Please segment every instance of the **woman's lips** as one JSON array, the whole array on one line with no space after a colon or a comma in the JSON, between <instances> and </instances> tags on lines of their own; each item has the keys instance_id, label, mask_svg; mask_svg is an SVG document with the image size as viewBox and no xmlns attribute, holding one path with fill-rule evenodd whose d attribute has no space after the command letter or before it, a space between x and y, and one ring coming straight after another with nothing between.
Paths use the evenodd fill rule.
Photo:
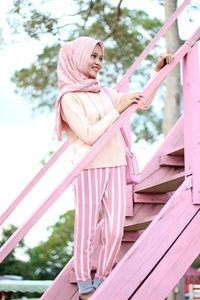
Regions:
<instances>
[{"instance_id":1,"label":"woman's lips","mask_svg":"<svg viewBox=\"0 0 200 300\"><path fill-rule=\"evenodd\" d=\"M93 67L93 69L95 72L99 72L100 68L96 67Z\"/></svg>"}]
</instances>

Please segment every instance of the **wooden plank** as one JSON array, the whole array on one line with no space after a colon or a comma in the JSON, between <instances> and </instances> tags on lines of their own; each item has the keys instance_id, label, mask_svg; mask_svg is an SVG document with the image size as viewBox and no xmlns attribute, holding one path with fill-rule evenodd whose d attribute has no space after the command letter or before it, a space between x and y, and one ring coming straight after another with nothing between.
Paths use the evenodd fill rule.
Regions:
<instances>
[{"instance_id":1,"label":"wooden plank","mask_svg":"<svg viewBox=\"0 0 200 300\"><path fill-rule=\"evenodd\" d=\"M191 178L187 178L180 188L176 191L172 197L142 235L119 263L102 285L100 289L95 292L95 297L91 296L91 300L114 299L123 300L129 298L132 294L141 284L176 240L183 230L193 218L199 209L197 206L192 205L191 200Z\"/></svg>"},{"instance_id":2,"label":"wooden plank","mask_svg":"<svg viewBox=\"0 0 200 300\"><path fill-rule=\"evenodd\" d=\"M62 144L62 145L54 154L45 165L33 178L29 183L17 197L2 214L1 216L0 214L0 224L2 224L12 212L21 202L25 197L33 188L46 173L50 167L54 164L61 155L68 147L70 143L68 142L70 141L67 141Z\"/></svg>"},{"instance_id":3,"label":"wooden plank","mask_svg":"<svg viewBox=\"0 0 200 300\"><path fill-rule=\"evenodd\" d=\"M200 141L200 124L199 120L200 110L200 94L199 90L200 82L200 70L198 48L197 42L191 50L184 59L183 66L183 78L185 109L184 115L185 123L184 133L185 135L186 167L186 175L193 173L193 204L200 204Z\"/></svg>"},{"instance_id":4,"label":"wooden plank","mask_svg":"<svg viewBox=\"0 0 200 300\"><path fill-rule=\"evenodd\" d=\"M132 217L129 217L125 219L124 230L127 231L131 231L144 230L152 221L155 217L160 211L163 207L165 205L161 204L139 204L139 203L134 205L134 213Z\"/></svg>"},{"instance_id":5,"label":"wooden plank","mask_svg":"<svg viewBox=\"0 0 200 300\"><path fill-rule=\"evenodd\" d=\"M139 193L135 192L134 195L134 203L144 203L161 204L165 204L170 198L173 194L173 192L165 193Z\"/></svg>"},{"instance_id":6,"label":"wooden plank","mask_svg":"<svg viewBox=\"0 0 200 300\"><path fill-rule=\"evenodd\" d=\"M129 232L130 231L125 231L122 239L122 242L132 242L132 243L136 241L142 234L144 231L135 231L137 232L133 231Z\"/></svg>"},{"instance_id":7,"label":"wooden plank","mask_svg":"<svg viewBox=\"0 0 200 300\"><path fill-rule=\"evenodd\" d=\"M152 178L152 174L154 177L154 173L156 173L160 168L160 157L163 153L168 154L168 150L170 154L173 147L174 151L175 150L179 149L180 144L183 144L183 117L180 117L180 118L169 133L168 134L164 141L150 160L141 172L142 180L141 184L150 178ZM160 175L160 173L158 177L159 179ZM136 189L138 185L137 183L136 187Z\"/></svg>"},{"instance_id":8,"label":"wooden plank","mask_svg":"<svg viewBox=\"0 0 200 300\"><path fill-rule=\"evenodd\" d=\"M184 157L182 156L171 156L163 154L160 157L160 166L177 166L184 167Z\"/></svg>"},{"instance_id":9,"label":"wooden plank","mask_svg":"<svg viewBox=\"0 0 200 300\"><path fill-rule=\"evenodd\" d=\"M200 234L199 230L200 218L200 214L199 209L197 213L181 234L163 258L138 290L131 299L138 300L147 300L151 299L162 300L166 298L176 283L177 283L187 270L200 252Z\"/></svg>"},{"instance_id":10,"label":"wooden plank","mask_svg":"<svg viewBox=\"0 0 200 300\"><path fill-rule=\"evenodd\" d=\"M67 299L72 299L72 298L77 292L77 285L73 284L70 283L69 280L70 273L73 267L73 258L72 258L65 267L56 278L49 288L47 290L42 296L40 299L43 300L48 300L52 299L56 300Z\"/></svg>"},{"instance_id":11,"label":"wooden plank","mask_svg":"<svg viewBox=\"0 0 200 300\"><path fill-rule=\"evenodd\" d=\"M124 228L125 231L136 231L145 230L150 224L156 216L157 215L153 215L145 217L143 219L131 222L133 223L131 225L129 221L129 224L125 223Z\"/></svg>"},{"instance_id":12,"label":"wooden plank","mask_svg":"<svg viewBox=\"0 0 200 300\"><path fill-rule=\"evenodd\" d=\"M165 154L167 155L176 156L176 155L179 156L183 156L184 154L184 145L183 144L176 146L172 147L169 149L168 150ZM182 143L183 141L183 134L181 135L182 139Z\"/></svg>"},{"instance_id":13,"label":"wooden plank","mask_svg":"<svg viewBox=\"0 0 200 300\"><path fill-rule=\"evenodd\" d=\"M133 216L133 186L132 184L128 184L126 187L126 195L127 199L126 204L126 216Z\"/></svg>"},{"instance_id":14,"label":"wooden plank","mask_svg":"<svg viewBox=\"0 0 200 300\"><path fill-rule=\"evenodd\" d=\"M135 192L150 193L161 193L174 191L181 185L185 178L185 174L183 170L182 172L178 172L169 176L166 176L166 177L156 181L154 181L151 179L150 178L151 182L149 183L142 182L142 183L137 185L135 189Z\"/></svg>"}]
</instances>

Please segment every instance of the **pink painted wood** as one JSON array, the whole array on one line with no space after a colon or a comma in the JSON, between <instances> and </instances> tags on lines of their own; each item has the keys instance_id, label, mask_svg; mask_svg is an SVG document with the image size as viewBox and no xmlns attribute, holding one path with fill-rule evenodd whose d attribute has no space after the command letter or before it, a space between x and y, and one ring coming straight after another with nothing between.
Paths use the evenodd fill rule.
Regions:
<instances>
[{"instance_id":1,"label":"pink painted wood","mask_svg":"<svg viewBox=\"0 0 200 300\"><path fill-rule=\"evenodd\" d=\"M118 264L109 276L100 289L96 291L94 296L91 297L91 300L112 299L124 300L129 298L139 287L164 255L173 244L184 229L193 218L199 209L197 206L192 205L191 198L191 191L192 182L191 178L187 178L180 188L175 193L150 225ZM185 192L189 190L190 191L190 195L185 198Z\"/></svg>"},{"instance_id":2,"label":"pink painted wood","mask_svg":"<svg viewBox=\"0 0 200 300\"><path fill-rule=\"evenodd\" d=\"M52 299L56 300L67 299L71 299L77 292L77 285L73 284L71 284L69 279L70 273L73 267L73 257L68 263L67 265L60 273L56 278L52 284L47 290L44 294L40 299L44 300L48 300Z\"/></svg>"},{"instance_id":3,"label":"pink painted wood","mask_svg":"<svg viewBox=\"0 0 200 300\"><path fill-rule=\"evenodd\" d=\"M146 57L153 48L157 43L160 38L165 34L170 27L175 21L187 5L189 4L191 0L187 0L182 3L182 4L172 15L160 30L155 36L149 44L136 60L133 64L127 71L122 78L117 84L115 87L116 90L121 90L121 87L123 87L124 83L128 80L133 73L140 64Z\"/></svg>"},{"instance_id":4,"label":"pink painted wood","mask_svg":"<svg viewBox=\"0 0 200 300\"><path fill-rule=\"evenodd\" d=\"M126 186L126 193L127 197L126 208L126 216L133 216L133 186L130 184Z\"/></svg>"},{"instance_id":5,"label":"pink painted wood","mask_svg":"<svg viewBox=\"0 0 200 300\"><path fill-rule=\"evenodd\" d=\"M177 166L184 167L184 157L182 156L171 156L163 154L162 154L160 158L160 165L163 166Z\"/></svg>"},{"instance_id":6,"label":"pink painted wood","mask_svg":"<svg viewBox=\"0 0 200 300\"><path fill-rule=\"evenodd\" d=\"M183 117L180 117L180 118L169 133L168 134L162 144L152 157L150 161L148 162L144 168L141 173L142 177L142 183L147 178L151 176L154 172L160 168L160 156L164 153L171 151L172 148L176 147L176 143L178 143L177 146L178 146L182 143L183 145Z\"/></svg>"},{"instance_id":7,"label":"pink painted wood","mask_svg":"<svg viewBox=\"0 0 200 300\"><path fill-rule=\"evenodd\" d=\"M37 183L41 178L56 161L60 156L67 148L69 146L69 142L67 140L66 142L62 144L62 145L59 149L49 160L45 165L35 176L30 182L18 196L3 213L0 217L0 224L2 224L12 212L32 189Z\"/></svg>"},{"instance_id":8,"label":"pink painted wood","mask_svg":"<svg viewBox=\"0 0 200 300\"><path fill-rule=\"evenodd\" d=\"M65 300L72 299L78 299L77 296L77 285L73 284L70 283L70 278L71 272L74 268L73 257L63 269L52 284L43 295L40 300L60 300L67 299ZM97 231L97 235L95 237L98 241L98 239L101 229L102 224L101 221L98 225ZM71 298L74 297L76 298Z\"/></svg>"},{"instance_id":9,"label":"pink painted wood","mask_svg":"<svg viewBox=\"0 0 200 300\"><path fill-rule=\"evenodd\" d=\"M194 216L194 217L181 234L177 239L173 245L167 252L162 259L151 273L144 283L134 295L131 299L138 300L147 300L152 299L161 300L165 299L175 285L184 274L200 252L200 235L199 231L200 217L200 208ZM190 193L190 189L184 193Z\"/></svg>"},{"instance_id":10,"label":"pink painted wood","mask_svg":"<svg viewBox=\"0 0 200 300\"><path fill-rule=\"evenodd\" d=\"M126 218L124 226L124 230L127 231L131 231L142 230L146 229L146 228L160 211L163 208L164 204L155 204L149 203L141 204L143 203L138 203L134 205L134 213L132 217Z\"/></svg>"},{"instance_id":11,"label":"pink painted wood","mask_svg":"<svg viewBox=\"0 0 200 300\"><path fill-rule=\"evenodd\" d=\"M135 231L129 232L130 231L125 231L123 237L122 242L134 242L142 235L144 231L137 231L133 232Z\"/></svg>"},{"instance_id":12,"label":"pink painted wood","mask_svg":"<svg viewBox=\"0 0 200 300\"><path fill-rule=\"evenodd\" d=\"M103 136L99 138L97 142L92 146L86 155L82 158L78 164L73 167L71 171L55 190L45 199L27 220L16 231L7 241L0 249L0 262L9 254L18 243L33 226L47 210L66 189L71 183L74 179L81 171L95 156L110 139L123 124L125 120L131 116L136 110L138 105L134 104L122 113L118 120L107 130ZM191 44L192 46L199 37L200 33L200 28L194 34L175 54L173 62L169 65L162 69L159 73L143 91L144 97L149 97L158 85L164 80L167 75L189 50Z\"/></svg>"},{"instance_id":13,"label":"pink painted wood","mask_svg":"<svg viewBox=\"0 0 200 300\"><path fill-rule=\"evenodd\" d=\"M200 68L198 48L198 44L196 43L191 50L184 59L183 66L184 93L184 100L185 110L184 114L185 146L185 159L187 176L192 173L193 175L193 204L200 204L200 125L199 121L200 109L200 94L199 90L200 84Z\"/></svg>"},{"instance_id":14,"label":"pink painted wood","mask_svg":"<svg viewBox=\"0 0 200 300\"><path fill-rule=\"evenodd\" d=\"M165 204L170 198L173 194L172 192L168 193L160 193L162 194L154 193L147 193L149 194L143 193L134 193L134 203L144 203L161 204Z\"/></svg>"}]
</instances>

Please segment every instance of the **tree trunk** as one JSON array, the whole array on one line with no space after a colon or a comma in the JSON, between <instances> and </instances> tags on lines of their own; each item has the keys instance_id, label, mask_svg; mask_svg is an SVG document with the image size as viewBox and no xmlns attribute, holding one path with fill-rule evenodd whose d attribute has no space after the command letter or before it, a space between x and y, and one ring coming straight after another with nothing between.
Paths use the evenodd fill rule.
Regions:
<instances>
[{"instance_id":1,"label":"tree trunk","mask_svg":"<svg viewBox=\"0 0 200 300\"><path fill-rule=\"evenodd\" d=\"M181 90L180 77L180 67L178 64L173 71L171 71L167 78L166 83L166 93L163 124L163 132L165 136L176 122L180 115ZM181 45L181 40L178 33L178 25L176 21L171 27L165 35L167 52L174 54ZM169 18L176 9L177 5L177 0L165 0L164 4L165 12L165 21Z\"/></svg>"}]
</instances>

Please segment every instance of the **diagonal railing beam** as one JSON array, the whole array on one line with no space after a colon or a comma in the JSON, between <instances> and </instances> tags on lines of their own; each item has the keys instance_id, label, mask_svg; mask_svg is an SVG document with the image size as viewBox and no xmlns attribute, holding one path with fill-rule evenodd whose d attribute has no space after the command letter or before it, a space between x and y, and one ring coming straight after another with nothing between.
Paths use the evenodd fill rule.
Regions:
<instances>
[{"instance_id":1,"label":"diagonal railing beam","mask_svg":"<svg viewBox=\"0 0 200 300\"><path fill-rule=\"evenodd\" d=\"M25 197L32 189L37 183L45 174L48 170L57 160L61 155L67 148L69 145L69 141L67 141L62 144L62 145L58 150L49 160L45 165L34 177L28 184L24 189L17 197L9 206L3 213L0 217L0 225L3 223L12 212L21 202Z\"/></svg>"},{"instance_id":2,"label":"diagonal railing beam","mask_svg":"<svg viewBox=\"0 0 200 300\"><path fill-rule=\"evenodd\" d=\"M116 84L114 88L117 90L119 90L122 85L123 87L123 83L126 82L136 69L146 57L152 49L157 43L158 41L167 31L184 9L191 1L192 0L185 0L182 4L171 16L164 25L158 32L152 40L144 50L138 57L132 65L123 76L120 81Z\"/></svg>"},{"instance_id":3,"label":"diagonal railing beam","mask_svg":"<svg viewBox=\"0 0 200 300\"><path fill-rule=\"evenodd\" d=\"M79 174L82 170L87 165L120 128L123 124L126 119L131 117L131 116L136 110L139 104L132 104L126 111L122 113L118 120L105 132L103 136L98 139L95 143L89 150L85 156L81 159L79 163L74 166L70 172L57 188L53 191L51 195L45 199L33 213L30 218L27 219L15 232L0 249L0 262L9 254L18 243L25 235L56 200L66 189ZM200 27L186 43L177 51L171 64L165 66L156 76L143 91L144 97L149 97L165 78L168 74L185 55L191 48L194 44L196 40L200 37Z\"/></svg>"}]
</instances>

